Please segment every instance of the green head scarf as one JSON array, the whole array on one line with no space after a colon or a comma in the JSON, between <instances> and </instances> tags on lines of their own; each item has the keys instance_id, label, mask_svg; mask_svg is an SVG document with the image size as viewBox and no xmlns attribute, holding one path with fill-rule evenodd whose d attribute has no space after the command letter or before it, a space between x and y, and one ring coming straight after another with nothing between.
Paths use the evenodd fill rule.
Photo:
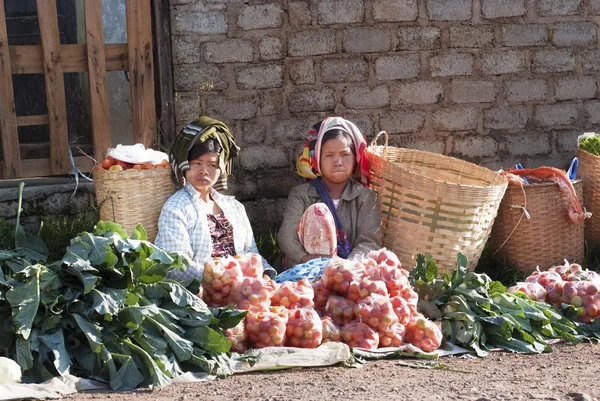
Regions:
<instances>
[{"instance_id":1,"label":"green head scarf","mask_svg":"<svg viewBox=\"0 0 600 401\"><path fill-rule=\"evenodd\" d=\"M178 185L182 185L184 181L184 172L189 169L188 155L192 147L197 144L200 144L210 138L217 140L222 148L220 159L221 174L217 182L214 186L216 191L227 190L227 179L232 170L231 160L238 155L240 149L235 143L234 138L231 134L228 127L222 122L206 116L201 116L193 121L180 131L179 135L175 139L170 151L169 157L175 180Z\"/></svg>"}]
</instances>

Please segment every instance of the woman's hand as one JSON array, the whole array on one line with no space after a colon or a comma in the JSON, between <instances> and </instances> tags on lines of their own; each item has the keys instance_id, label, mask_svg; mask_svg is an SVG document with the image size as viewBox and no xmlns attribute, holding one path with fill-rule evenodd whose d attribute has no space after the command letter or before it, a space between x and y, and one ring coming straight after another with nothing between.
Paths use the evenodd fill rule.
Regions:
<instances>
[{"instance_id":1,"label":"woman's hand","mask_svg":"<svg viewBox=\"0 0 600 401\"><path fill-rule=\"evenodd\" d=\"M308 254L303 257L302 257L300 262L303 263L307 262L314 259L321 258L331 258L332 256L333 255L317 254Z\"/></svg>"}]
</instances>

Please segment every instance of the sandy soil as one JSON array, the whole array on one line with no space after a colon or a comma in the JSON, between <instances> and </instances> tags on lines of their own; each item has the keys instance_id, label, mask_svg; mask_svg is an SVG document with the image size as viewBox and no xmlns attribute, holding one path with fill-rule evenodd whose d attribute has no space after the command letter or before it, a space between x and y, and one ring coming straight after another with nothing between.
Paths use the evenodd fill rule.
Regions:
<instances>
[{"instance_id":1,"label":"sandy soil","mask_svg":"<svg viewBox=\"0 0 600 401\"><path fill-rule=\"evenodd\" d=\"M130 392L86 392L64 397L68 400L109 399L113 401L140 401L144 400L175 401L204 399L217 401L244 400L276 401L275 400L468 400L476 401L495 400L552 400L581 401L600 400L600 387L597 382L600 371L600 345L586 343L577 345L556 345L552 353L537 355L522 355L503 353L495 353L485 358L455 357L443 357L438 361L444 369L430 369L410 367L405 364L418 364L422 362L408 359L368 362L359 368L330 367L244 374L217 381L173 385L166 388L152 391L143 389Z\"/></svg>"}]
</instances>

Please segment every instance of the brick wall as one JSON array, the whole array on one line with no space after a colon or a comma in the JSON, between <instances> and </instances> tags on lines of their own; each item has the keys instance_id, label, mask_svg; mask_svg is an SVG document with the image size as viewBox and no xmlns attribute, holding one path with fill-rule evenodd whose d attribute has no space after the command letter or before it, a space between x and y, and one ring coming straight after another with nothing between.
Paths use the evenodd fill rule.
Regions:
<instances>
[{"instance_id":1,"label":"brick wall","mask_svg":"<svg viewBox=\"0 0 600 401\"><path fill-rule=\"evenodd\" d=\"M223 120L232 128L243 150L235 166L234 192L244 201L258 233L277 227L289 188L301 182L294 174L294 161L311 124L328 115L341 115L355 122L370 140L380 130L388 131L392 145L444 153L496 169L520 162L531 167L543 164L563 167L574 154L577 134L600 128L600 101L598 95L600 0L270 0L255 1L227 0L171 0L172 30L177 122L179 127L201 112ZM213 87L201 90L204 81Z\"/></svg>"}]
</instances>

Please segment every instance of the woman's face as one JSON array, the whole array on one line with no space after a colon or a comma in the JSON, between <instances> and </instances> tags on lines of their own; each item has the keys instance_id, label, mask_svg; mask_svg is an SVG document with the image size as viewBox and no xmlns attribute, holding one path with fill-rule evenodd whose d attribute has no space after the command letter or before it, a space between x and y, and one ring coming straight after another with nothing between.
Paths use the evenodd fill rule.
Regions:
<instances>
[{"instance_id":1,"label":"woman's face","mask_svg":"<svg viewBox=\"0 0 600 401\"><path fill-rule=\"evenodd\" d=\"M322 144L320 159L320 168L323 179L334 184L342 184L348 181L351 177L354 171L355 165L355 157L350 146L349 140L344 136L338 136L328 140Z\"/></svg>"},{"instance_id":2,"label":"woman's face","mask_svg":"<svg viewBox=\"0 0 600 401\"><path fill-rule=\"evenodd\" d=\"M219 156L215 153L210 152L203 154L197 158L189 161L190 168L186 173L186 178L198 191L203 192L209 191L217 181L221 173L221 169L219 167Z\"/></svg>"}]
</instances>

